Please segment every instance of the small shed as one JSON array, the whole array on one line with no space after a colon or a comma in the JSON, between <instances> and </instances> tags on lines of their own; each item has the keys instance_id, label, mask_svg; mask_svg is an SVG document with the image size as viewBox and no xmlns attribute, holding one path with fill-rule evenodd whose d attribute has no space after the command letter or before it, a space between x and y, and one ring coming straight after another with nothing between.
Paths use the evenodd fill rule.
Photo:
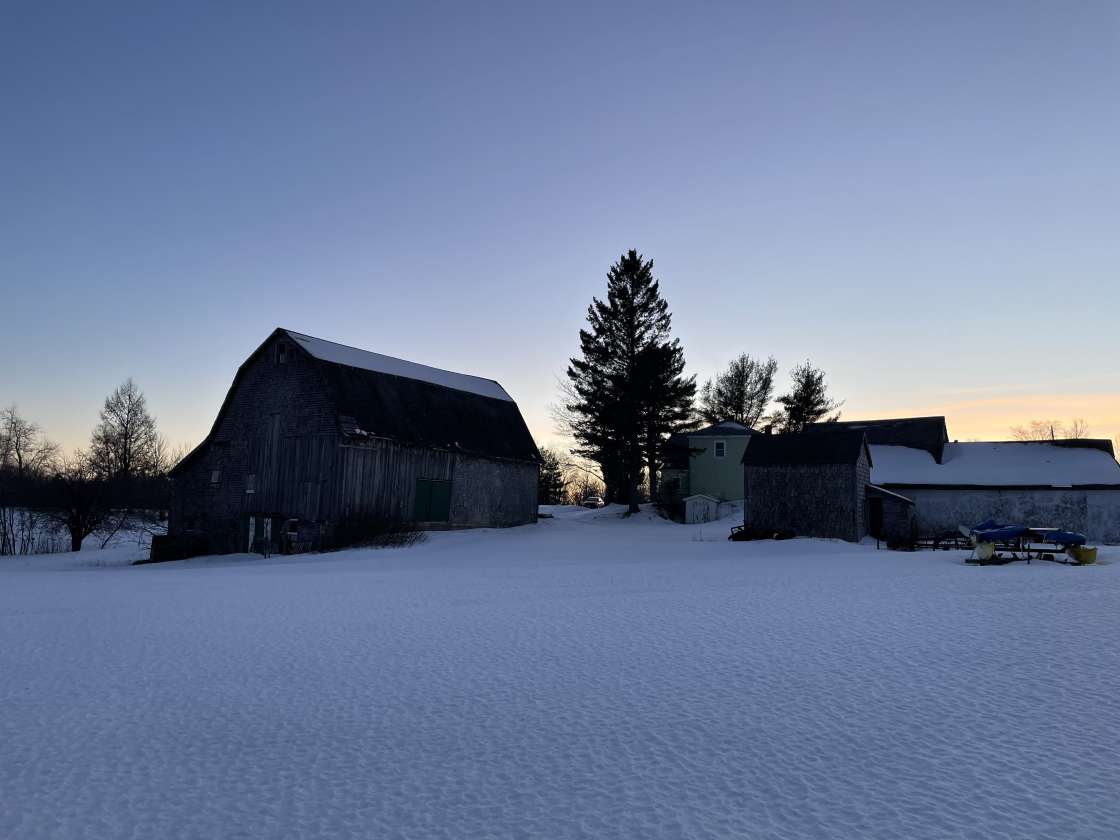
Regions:
<instances>
[{"instance_id":1,"label":"small shed","mask_svg":"<svg viewBox=\"0 0 1120 840\"><path fill-rule=\"evenodd\" d=\"M867 534L866 487L870 482L871 454L863 430L838 429L776 435L758 434L750 436L742 461L744 470L744 524L747 528L790 531L799 536L823 537L857 541Z\"/></svg>"},{"instance_id":2,"label":"small shed","mask_svg":"<svg viewBox=\"0 0 1120 840\"><path fill-rule=\"evenodd\" d=\"M694 494L684 499L685 517L685 522L689 524L701 523L713 521L718 518L719 499L706 494Z\"/></svg>"}]
</instances>

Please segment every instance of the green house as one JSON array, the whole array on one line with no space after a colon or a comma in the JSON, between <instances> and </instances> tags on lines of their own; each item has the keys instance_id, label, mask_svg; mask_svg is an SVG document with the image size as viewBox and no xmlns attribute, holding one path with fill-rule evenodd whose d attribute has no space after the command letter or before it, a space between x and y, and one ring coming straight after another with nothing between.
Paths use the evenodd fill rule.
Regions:
<instances>
[{"instance_id":1,"label":"green house","mask_svg":"<svg viewBox=\"0 0 1120 840\"><path fill-rule=\"evenodd\" d=\"M741 463L750 435L755 433L751 428L733 421L724 421L696 431L677 434L670 438L666 462L662 475L663 491L680 499L701 495L723 502L741 500L744 496L744 477Z\"/></svg>"}]
</instances>

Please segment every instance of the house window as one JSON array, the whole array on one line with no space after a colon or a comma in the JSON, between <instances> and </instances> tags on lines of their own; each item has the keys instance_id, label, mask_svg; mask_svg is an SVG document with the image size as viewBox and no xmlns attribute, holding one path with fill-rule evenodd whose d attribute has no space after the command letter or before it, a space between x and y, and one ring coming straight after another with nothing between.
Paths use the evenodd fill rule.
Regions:
<instances>
[{"instance_id":1,"label":"house window","mask_svg":"<svg viewBox=\"0 0 1120 840\"><path fill-rule=\"evenodd\" d=\"M215 469L211 471L210 480L210 485L218 485L221 480L221 469Z\"/></svg>"},{"instance_id":2,"label":"house window","mask_svg":"<svg viewBox=\"0 0 1120 840\"><path fill-rule=\"evenodd\" d=\"M715 441L714 446L714 457L718 459L724 458L726 454L726 448L725 441Z\"/></svg>"},{"instance_id":3,"label":"house window","mask_svg":"<svg viewBox=\"0 0 1120 840\"><path fill-rule=\"evenodd\" d=\"M246 481L246 493L247 495L256 493L257 481L257 476L254 474L248 474Z\"/></svg>"},{"instance_id":4,"label":"house window","mask_svg":"<svg viewBox=\"0 0 1120 840\"><path fill-rule=\"evenodd\" d=\"M277 346L277 364L286 364L288 351L288 345L284 342L280 342Z\"/></svg>"}]
</instances>

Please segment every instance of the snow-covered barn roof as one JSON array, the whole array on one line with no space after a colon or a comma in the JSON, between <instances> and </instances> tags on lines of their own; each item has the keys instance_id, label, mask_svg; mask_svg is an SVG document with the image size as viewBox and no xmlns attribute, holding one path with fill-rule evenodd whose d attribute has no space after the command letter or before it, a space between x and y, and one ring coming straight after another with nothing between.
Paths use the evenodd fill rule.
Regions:
<instances>
[{"instance_id":1,"label":"snow-covered barn roof","mask_svg":"<svg viewBox=\"0 0 1120 840\"><path fill-rule=\"evenodd\" d=\"M1063 442L974 442L945 444L941 465L926 450L902 446L872 445L872 482L877 485L1068 487L1086 485L1120 485L1120 467L1109 448L1095 441Z\"/></svg>"},{"instance_id":2,"label":"snow-covered barn roof","mask_svg":"<svg viewBox=\"0 0 1120 840\"><path fill-rule=\"evenodd\" d=\"M354 368L426 382L491 398L512 401L511 397L498 382L480 377L448 371L318 338L285 329L286 333L305 350L317 359Z\"/></svg>"},{"instance_id":3,"label":"snow-covered barn roof","mask_svg":"<svg viewBox=\"0 0 1120 840\"><path fill-rule=\"evenodd\" d=\"M173 475L191 464L210 444L225 415L246 369L277 343L294 342L321 372L323 389L337 413L339 432L352 441L386 438L422 446L442 448L479 456L512 460L539 461L539 453L517 405L501 385L490 379L455 373L327 341L278 327L241 365L207 437L172 470Z\"/></svg>"}]
</instances>

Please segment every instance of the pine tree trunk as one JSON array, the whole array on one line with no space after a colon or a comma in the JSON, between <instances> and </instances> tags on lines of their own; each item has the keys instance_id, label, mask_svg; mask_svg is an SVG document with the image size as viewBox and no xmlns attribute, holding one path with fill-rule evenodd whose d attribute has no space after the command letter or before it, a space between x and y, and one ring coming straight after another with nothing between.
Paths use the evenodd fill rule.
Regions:
<instances>
[{"instance_id":1,"label":"pine tree trunk","mask_svg":"<svg viewBox=\"0 0 1120 840\"><path fill-rule=\"evenodd\" d=\"M76 552L80 551L82 546L82 538L80 530L71 530L71 551Z\"/></svg>"}]
</instances>

